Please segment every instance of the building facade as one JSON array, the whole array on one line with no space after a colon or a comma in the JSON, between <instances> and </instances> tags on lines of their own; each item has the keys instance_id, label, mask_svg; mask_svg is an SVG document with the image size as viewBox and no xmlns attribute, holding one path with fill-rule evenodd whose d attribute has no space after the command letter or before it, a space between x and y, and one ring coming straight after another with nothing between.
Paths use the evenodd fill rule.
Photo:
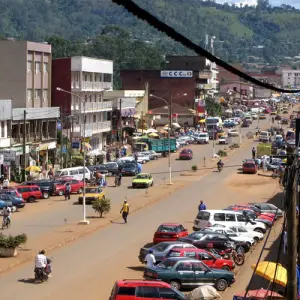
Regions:
<instances>
[{"instance_id":1,"label":"building facade","mask_svg":"<svg viewBox=\"0 0 300 300\"><path fill-rule=\"evenodd\" d=\"M284 87L299 88L300 86L300 70L282 70L282 86Z\"/></svg>"},{"instance_id":2,"label":"building facade","mask_svg":"<svg viewBox=\"0 0 300 300\"><path fill-rule=\"evenodd\" d=\"M59 58L52 61L52 105L60 107L62 112L63 116L71 116L73 121L72 125L68 122L64 127L67 129L71 126L68 131L75 140L83 136L84 113L86 113L85 137L89 137L89 142L93 150L98 149L102 149L106 142L108 133L111 131L111 121L113 102L111 99L105 100L103 96L104 91L113 89L113 61L84 57ZM58 87L68 92L57 91Z\"/></svg>"},{"instance_id":3,"label":"building facade","mask_svg":"<svg viewBox=\"0 0 300 300\"><path fill-rule=\"evenodd\" d=\"M17 108L21 107L26 108L41 108L51 106L50 100L51 98L51 62L52 58L51 53L51 45L44 43L37 43L25 41L3 40L0 43L0 63L1 67L0 72L0 99L12 99L13 108Z\"/></svg>"}]
</instances>

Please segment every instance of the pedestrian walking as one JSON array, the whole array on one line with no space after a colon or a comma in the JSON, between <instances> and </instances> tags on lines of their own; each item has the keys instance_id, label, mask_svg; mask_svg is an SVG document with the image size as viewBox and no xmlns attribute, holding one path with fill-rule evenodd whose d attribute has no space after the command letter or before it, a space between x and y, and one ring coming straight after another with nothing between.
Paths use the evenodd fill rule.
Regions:
<instances>
[{"instance_id":1,"label":"pedestrian walking","mask_svg":"<svg viewBox=\"0 0 300 300\"><path fill-rule=\"evenodd\" d=\"M70 200L71 188L71 186L69 182L66 183L65 192L65 200Z\"/></svg>"},{"instance_id":2,"label":"pedestrian walking","mask_svg":"<svg viewBox=\"0 0 300 300\"><path fill-rule=\"evenodd\" d=\"M147 268L151 268L155 267L156 260L154 254L153 255L153 250L150 249L148 254L146 255L145 260Z\"/></svg>"},{"instance_id":3,"label":"pedestrian walking","mask_svg":"<svg viewBox=\"0 0 300 300\"><path fill-rule=\"evenodd\" d=\"M285 255L287 252L287 231L284 231L283 240L283 251Z\"/></svg>"},{"instance_id":4,"label":"pedestrian walking","mask_svg":"<svg viewBox=\"0 0 300 300\"><path fill-rule=\"evenodd\" d=\"M256 157L256 150L254 146L252 149L252 158L255 159Z\"/></svg>"},{"instance_id":5,"label":"pedestrian walking","mask_svg":"<svg viewBox=\"0 0 300 300\"><path fill-rule=\"evenodd\" d=\"M206 206L202 200L200 202L200 206L199 204L198 209L199 211L206 210Z\"/></svg>"},{"instance_id":6,"label":"pedestrian walking","mask_svg":"<svg viewBox=\"0 0 300 300\"><path fill-rule=\"evenodd\" d=\"M129 212L129 203L128 205L127 200L124 200L124 203L120 212L121 214L122 212L122 217L125 223L127 223L127 219Z\"/></svg>"}]
</instances>

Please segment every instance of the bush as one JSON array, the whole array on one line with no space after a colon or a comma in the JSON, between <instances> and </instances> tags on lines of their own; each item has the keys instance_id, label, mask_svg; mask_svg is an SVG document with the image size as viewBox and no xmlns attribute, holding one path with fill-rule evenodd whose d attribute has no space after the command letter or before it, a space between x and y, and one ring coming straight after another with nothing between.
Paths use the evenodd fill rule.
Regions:
<instances>
[{"instance_id":1,"label":"bush","mask_svg":"<svg viewBox=\"0 0 300 300\"><path fill-rule=\"evenodd\" d=\"M240 148L239 144L235 144L237 143L233 144L230 146L229 147L231 150L236 148Z\"/></svg>"},{"instance_id":2,"label":"bush","mask_svg":"<svg viewBox=\"0 0 300 300\"><path fill-rule=\"evenodd\" d=\"M0 234L0 248L16 248L22 244L26 243L27 239L27 235L26 234L22 234L14 236L6 236L2 234Z\"/></svg>"},{"instance_id":3,"label":"bush","mask_svg":"<svg viewBox=\"0 0 300 300\"><path fill-rule=\"evenodd\" d=\"M73 156L72 159L72 166L82 166L83 164L83 157L81 156Z\"/></svg>"},{"instance_id":4,"label":"bush","mask_svg":"<svg viewBox=\"0 0 300 300\"><path fill-rule=\"evenodd\" d=\"M217 154L218 156L222 157L226 157L227 156L227 152L222 150L219 150Z\"/></svg>"},{"instance_id":5,"label":"bush","mask_svg":"<svg viewBox=\"0 0 300 300\"><path fill-rule=\"evenodd\" d=\"M198 169L197 165L193 165L191 168L193 172L194 170L194 172L198 170Z\"/></svg>"},{"instance_id":6,"label":"bush","mask_svg":"<svg viewBox=\"0 0 300 300\"><path fill-rule=\"evenodd\" d=\"M110 212L111 208L111 200L108 198L104 198L103 196L103 198L95 200L92 204L92 208L93 208L95 212L99 213L101 219L103 216L103 214Z\"/></svg>"}]
</instances>

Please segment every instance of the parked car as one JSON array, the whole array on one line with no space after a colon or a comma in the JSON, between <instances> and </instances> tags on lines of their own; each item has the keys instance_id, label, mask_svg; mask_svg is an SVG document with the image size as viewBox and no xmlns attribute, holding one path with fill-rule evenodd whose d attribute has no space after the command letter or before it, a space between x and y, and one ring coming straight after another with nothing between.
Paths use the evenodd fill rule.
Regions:
<instances>
[{"instance_id":1,"label":"parked car","mask_svg":"<svg viewBox=\"0 0 300 300\"><path fill-rule=\"evenodd\" d=\"M153 280L149 281L145 280L124 279L122 280L118 280L114 285L110 295L109 300L140 300L144 299L161 300L175 299L178 300L186 300L185 296L179 291L172 288L169 284L162 281Z\"/></svg>"},{"instance_id":2,"label":"parked car","mask_svg":"<svg viewBox=\"0 0 300 300\"><path fill-rule=\"evenodd\" d=\"M71 187L71 193L77 193L81 194L83 190L84 185L83 181L81 181L73 179L74 180L56 180L54 183L54 190L53 194L61 196L65 194L66 188L66 184L69 183Z\"/></svg>"},{"instance_id":3,"label":"parked car","mask_svg":"<svg viewBox=\"0 0 300 300\"><path fill-rule=\"evenodd\" d=\"M107 167L103 164L98 165L88 166L88 168L91 172L91 173L93 176L95 172L99 172L99 173L107 175L109 171L108 171Z\"/></svg>"},{"instance_id":4,"label":"parked car","mask_svg":"<svg viewBox=\"0 0 300 300\"><path fill-rule=\"evenodd\" d=\"M258 208L262 213L270 213L274 214L278 217L283 217L283 211L274 205L270 203L249 203L251 204Z\"/></svg>"},{"instance_id":5,"label":"parked car","mask_svg":"<svg viewBox=\"0 0 300 300\"><path fill-rule=\"evenodd\" d=\"M2 189L4 188L0 189L0 194L8 194L14 196L18 198L22 198L22 195L17 188L16 188L8 187L10 188Z\"/></svg>"},{"instance_id":6,"label":"parked car","mask_svg":"<svg viewBox=\"0 0 300 300\"><path fill-rule=\"evenodd\" d=\"M148 188L152 186L154 184L152 175L148 173L140 173L133 178L132 183L132 188L142 187L144 188Z\"/></svg>"},{"instance_id":7,"label":"parked car","mask_svg":"<svg viewBox=\"0 0 300 300\"><path fill-rule=\"evenodd\" d=\"M23 208L25 206L25 202L22 198L18 198L18 197L6 194L0 194L0 199L1 201L5 201L7 203L7 207L8 205L9 207L11 202L13 207L14 205L17 208Z\"/></svg>"},{"instance_id":8,"label":"parked car","mask_svg":"<svg viewBox=\"0 0 300 300\"><path fill-rule=\"evenodd\" d=\"M233 122L228 120L225 120L223 124L223 127L226 128L233 128L237 125Z\"/></svg>"},{"instance_id":9,"label":"parked car","mask_svg":"<svg viewBox=\"0 0 300 300\"><path fill-rule=\"evenodd\" d=\"M239 135L238 131L233 129L232 129L228 131L228 136L231 137L238 137Z\"/></svg>"},{"instance_id":10,"label":"parked car","mask_svg":"<svg viewBox=\"0 0 300 300\"><path fill-rule=\"evenodd\" d=\"M0 215L2 215L2 211L5 207L9 207L12 208L13 206L12 202L11 201L7 201L3 200L0 199L0 208L1 212L0 210Z\"/></svg>"},{"instance_id":11,"label":"parked car","mask_svg":"<svg viewBox=\"0 0 300 300\"><path fill-rule=\"evenodd\" d=\"M267 118L265 114L260 114L259 117L260 120L263 120Z\"/></svg>"},{"instance_id":12,"label":"parked car","mask_svg":"<svg viewBox=\"0 0 300 300\"><path fill-rule=\"evenodd\" d=\"M228 259L223 259L222 257L212 254L212 253L202 249L194 248L173 248L173 249L169 251L165 258L166 259L172 257L188 257L188 258L200 260L205 263L208 267L212 268L221 269L232 271L235 267L235 265L233 261Z\"/></svg>"},{"instance_id":13,"label":"parked car","mask_svg":"<svg viewBox=\"0 0 300 300\"><path fill-rule=\"evenodd\" d=\"M38 186L40 189L42 194L42 198L47 199L53 194L54 188L54 181L45 179L45 180L27 181L22 183L21 185L24 186Z\"/></svg>"},{"instance_id":14,"label":"parked car","mask_svg":"<svg viewBox=\"0 0 300 300\"><path fill-rule=\"evenodd\" d=\"M255 160L251 159L247 159L247 160L243 162L243 164L242 169L244 174L256 174L258 170L258 168L255 162Z\"/></svg>"},{"instance_id":15,"label":"parked car","mask_svg":"<svg viewBox=\"0 0 300 300\"><path fill-rule=\"evenodd\" d=\"M180 152L179 159L182 160L191 160L193 157L193 153L191 149L184 149Z\"/></svg>"},{"instance_id":16,"label":"parked car","mask_svg":"<svg viewBox=\"0 0 300 300\"><path fill-rule=\"evenodd\" d=\"M208 144L209 142L209 134L206 132L202 132L198 133L195 137L195 141L199 144Z\"/></svg>"},{"instance_id":17,"label":"parked car","mask_svg":"<svg viewBox=\"0 0 300 300\"><path fill-rule=\"evenodd\" d=\"M123 176L136 176L138 173L138 167L136 163L131 163L132 162L128 163L125 163L122 167L121 172Z\"/></svg>"},{"instance_id":18,"label":"parked car","mask_svg":"<svg viewBox=\"0 0 300 300\"><path fill-rule=\"evenodd\" d=\"M182 237L188 236L188 232L186 228L182 225L178 223L164 223L159 226L154 235L153 240L154 244L166 241L175 241Z\"/></svg>"},{"instance_id":19,"label":"parked car","mask_svg":"<svg viewBox=\"0 0 300 300\"><path fill-rule=\"evenodd\" d=\"M157 153L154 151L144 151L140 152L140 153L150 158L150 160L156 160L158 157Z\"/></svg>"},{"instance_id":20,"label":"parked car","mask_svg":"<svg viewBox=\"0 0 300 300\"><path fill-rule=\"evenodd\" d=\"M157 265L155 268L146 268L144 272L144 279L159 279L170 284L174 288L178 290L182 288L194 288L205 284L214 285L218 291L223 291L235 281L235 276L233 272L225 270L219 269L212 269L207 266L202 262L198 260L187 258L179 257L174 257L166 260Z\"/></svg>"},{"instance_id":21,"label":"parked car","mask_svg":"<svg viewBox=\"0 0 300 300\"><path fill-rule=\"evenodd\" d=\"M90 181L90 180L92 176L92 172L86 167L84 173L84 168L82 167L71 167L73 168L68 168L62 169L55 171L55 175L56 177L69 176L73 176L75 180L76 179L79 180L83 180L83 176L85 172L85 178L86 182Z\"/></svg>"},{"instance_id":22,"label":"parked car","mask_svg":"<svg viewBox=\"0 0 300 300\"><path fill-rule=\"evenodd\" d=\"M136 156L137 158L137 162L143 164L150 161L150 156L145 154L144 152L139 152L139 154L138 152Z\"/></svg>"},{"instance_id":23,"label":"parked car","mask_svg":"<svg viewBox=\"0 0 300 300\"><path fill-rule=\"evenodd\" d=\"M108 171L108 175L114 175L118 173L119 171L119 165L115 162L108 162L103 165L106 167Z\"/></svg>"},{"instance_id":24,"label":"parked car","mask_svg":"<svg viewBox=\"0 0 300 300\"><path fill-rule=\"evenodd\" d=\"M228 207L227 210L240 211L249 210L255 213L258 219L259 218L265 218L271 221L276 220L276 218L275 214L269 213L263 213L256 207L252 205L232 205Z\"/></svg>"},{"instance_id":25,"label":"parked car","mask_svg":"<svg viewBox=\"0 0 300 300\"><path fill-rule=\"evenodd\" d=\"M39 186L35 185L21 185L17 186L17 189L22 196L22 198L28 202L33 202L37 200L38 199L42 199L43 197L43 195Z\"/></svg>"},{"instance_id":26,"label":"parked car","mask_svg":"<svg viewBox=\"0 0 300 300\"><path fill-rule=\"evenodd\" d=\"M224 136L223 136L219 138L218 143L221 144L225 144L223 145L228 144L228 141L226 137Z\"/></svg>"},{"instance_id":27,"label":"parked car","mask_svg":"<svg viewBox=\"0 0 300 300\"><path fill-rule=\"evenodd\" d=\"M150 248L141 248L138 257L141 263L145 263L145 258L146 256L149 252L149 250L152 250L155 257L155 259L157 263L161 262L168 252L174 248L192 248L197 249L196 247L189 243L182 242L178 241L172 241L170 242L162 242L155 245Z\"/></svg>"},{"instance_id":28,"label":"parked car","mask_svg":"<svg viewBox=\"0 0 300 300\"><path fill-rule=\"evenodd\" d=\"M86 187L85 190L85 198L86 204L92 204L92 202L98 199L100 199L105 198L105 194L103 190L99 187ZM81 204L83 204L83 195L81 194L78 199L78 203Z\"/></svg>"}]
</instances>

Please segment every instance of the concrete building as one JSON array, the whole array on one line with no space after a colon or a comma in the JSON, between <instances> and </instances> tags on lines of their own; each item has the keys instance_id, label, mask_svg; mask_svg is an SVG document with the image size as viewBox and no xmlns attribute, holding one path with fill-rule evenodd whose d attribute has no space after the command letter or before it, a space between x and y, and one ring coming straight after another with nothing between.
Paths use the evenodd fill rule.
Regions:
<instances>
[{"instance_id":1,"label":"concrete building","mask_svg":"<svg viewBox=\"0 0 300 300\"><path fill-rule=\"evenodd\" d=\"M37 43L25 41L4 40L0 42L0 99L12 99L13 108L17 108L21 107L26 108L38 108L51 106L51 92L50 88L51 84L51 45L44 43Z\"/></svg>"},{"instance_id":2,"label":"concrete building","mask_svg":"<svg viewBox=\"0 0 300 300\"><path fill-rule=\"evenodd\" d=\"M282 70L282 86L284 87L299 88L300 86L300 69L296 70Z\"/></svg>"},{"instance_id":3,"label":"concrete building","mask_svg":"<svg viewBox=\"0 0 300 300\"><path fill-rule=\"evenodd\" d=\"M84 106L86 114L86 127L85 136L90 138L89 142L93 149L102 149L106 142L108 133L111 131L111 118L113 103L112 99L104 100L103 95L104 90L113 90L113 61L84 57L59 58L52 61L52 106L60 106L63 116L75 116L72 133L75 140L83 136ZM57 90L58 87L70 92L68 93L62 92Z\"/></svg>"}]
</instances>

